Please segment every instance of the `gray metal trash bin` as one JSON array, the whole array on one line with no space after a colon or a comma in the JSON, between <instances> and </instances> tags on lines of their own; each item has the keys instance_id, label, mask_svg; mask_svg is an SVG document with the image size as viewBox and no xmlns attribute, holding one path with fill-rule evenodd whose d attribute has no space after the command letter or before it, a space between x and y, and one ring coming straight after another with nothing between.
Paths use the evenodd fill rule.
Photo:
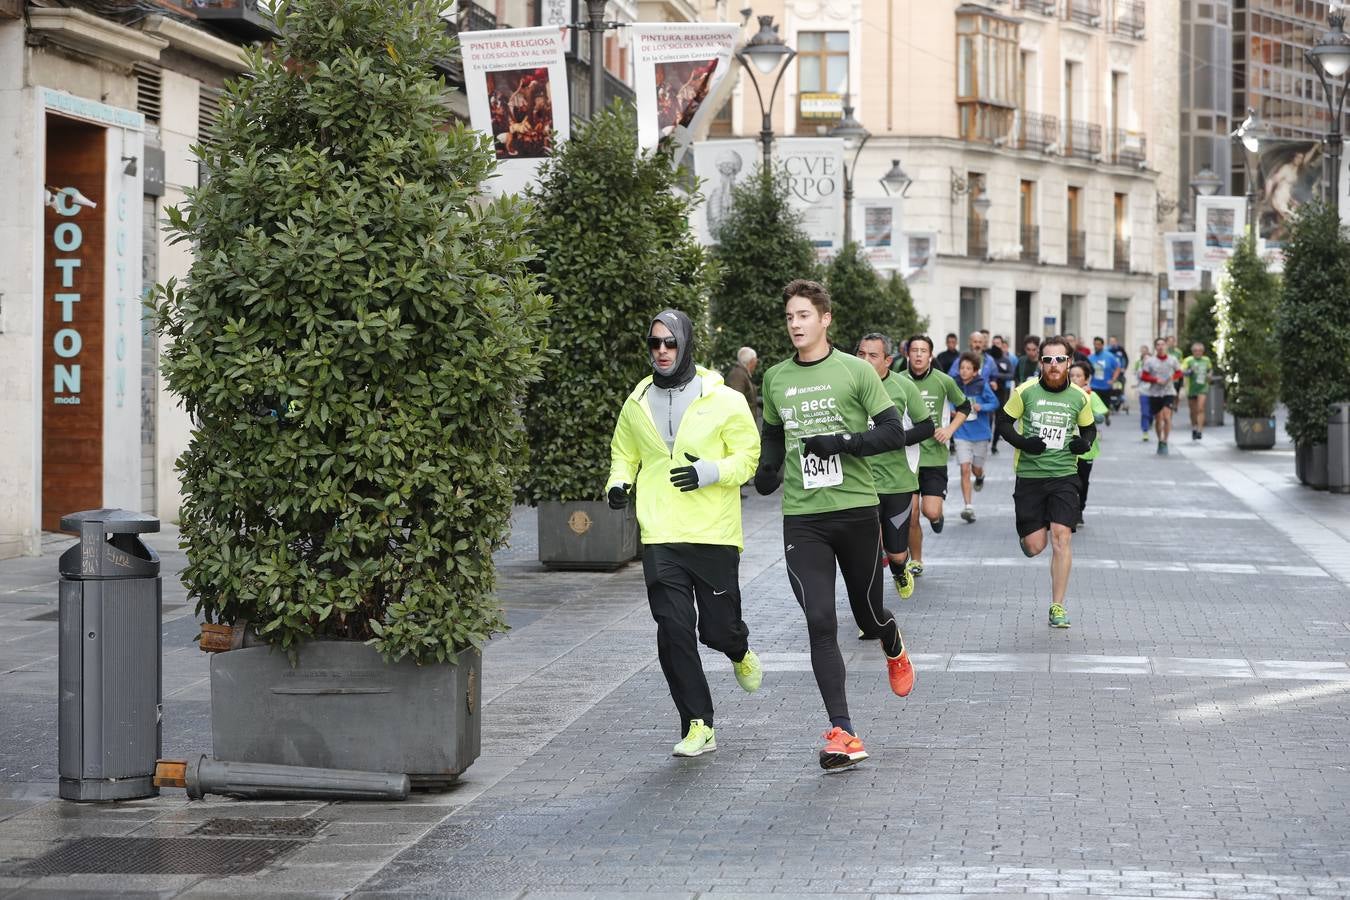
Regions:
<instances>
[{"instance_id":1,"label":"gray metal trash bin","mask_svg":"<svg viewBox=\"0 0 1350 900\"><path fill-rule=\"evenodd\" d=\"M1327 490L1338 493L1350 493L1350 403L1343 402L1334 404L1328 423L1327 458Z\"/></svg>"},{"instance_id":2,"label":"gray metal trash bin","mask_svg":"<svg viewBox=\"0 0 1350 900\"><path fill-rule=\"evenodd\" d=\"M160 530L157 518L124 510L102 509L71 514L61 519L61 529L80 533L80 543L61 554L59 562L59 698L58 721L59 794L63 799L87 801L144 798L159 793L152 780L161 748L160 716L162 691L161 640L161 585L159 556L136 535Z\"/></svg>"},{"instance_id":3,"label":"gray metal trash bin","mask_svg":"<svg viewBox=\"0 0 1350 900\"><path fill-rule=\"evenodd\" d=\"M1205 417L1207 426L1224 426L1225 387L1223 378L1218 376L1211 376L1209 390L1207 394Z\"/></svg>"}]
</instances>

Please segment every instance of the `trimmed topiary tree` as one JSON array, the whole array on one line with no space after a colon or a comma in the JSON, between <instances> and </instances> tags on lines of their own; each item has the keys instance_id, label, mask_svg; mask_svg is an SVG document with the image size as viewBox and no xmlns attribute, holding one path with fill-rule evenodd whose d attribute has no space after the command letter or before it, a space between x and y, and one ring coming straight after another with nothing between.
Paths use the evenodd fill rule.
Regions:
<instances>
[{"instance_id":1,"label":"trimmed topiary tree","mask_svg":"<svg viewBox=\"0 0 1350 900\"><path fill-rule=\"evenodd\" d=\"M538 371L548 303L530 272L529 206L513 198L485 201L478 192L495 165L488 141L458 125L445 129L444 86L431 67L453 50L433 2L368 0L298 0L275 8L281 36L268 52L250 52L252 75L229 86L214 142L196 150L208 178L168 220L178 242L189 242L196 254L186 282L158 288L155 311L166 348L161 371L195 423L189 447L178 463L185 496L180 523L188 561L182 581L208 621L247 622L267 641L288 649L311 637L370 641L388 660L450 661L504 627L495 599L492 554L509 534L511 495L524 451L518 400Z\"/></svg>"},{"instance_id":2,"label":"trimmed topiary tree","mask_svg":"<svg viewBox=\"0 0 1350 900\"><path fill-rule=\"evenodd\" d=\"M1195 304L1187 315L1185 333L1180 348L1189 356L1191 345L1197 341L1204 344L1207 354L1213 353L1217 335L1217 324L1215 320L1215 291L1209 290L1196 292Z\"/></svg>"},{"instance_id":3,"label":"trimmed topiary tree","mask_svg":"<svg viewBox=\"0 0 1350 900\"><path fill-rule=\"evenodd\" d=\"M1288 408L1287 431L1299 445L1325 444L1331 404L1350 399L1350 296L1350 246L1344 238L1337 212L1329 205L1319 201L1301 205L1295 217L1285 251L1285 271L1278 309L1276 332L1280 348L1279 359L1282 371L1282 399Z\"/></svg>"},{"instance_id":4,"label":"trimmed topiary tree","mask_svg":"<svg viewBox=\"0 0 1350 900\"><path fill-rule=\"evenodd\" d=\"M1240 241L1220 283L1215 305L1218 337L1216 347L1220 365L1224 371L1227 409L1236 417L1263 418L1273 415L1279 396L1280 345L1275 333L1276 306L1279 289L1278 279L1269 272L1255 250L1253 239L1249 233Z\"/></svg>"},{"instance_id":5,"label":"trimmed topiary tree","mask_svg":"<svg viewBox=\"0 0 1350 900\"><path fill-rule=\"evenodd\" d=\"M877 332L888 335L898 347L909 336L922 330L927 324L917 316L907 285L902 277L894 273L887 277L882 276L861 253L858 243L850 243L830 262L825 273L826 284L830 291L834 310L830 333L832 342L846 352L853 352L864 333Z\"/></svg>"},{"instance_id":6,"label":"trimmed topiary tree","mask_svg":"<svg viewBox=\"0 0 1350 900\"><path fill-rule=\"evenodd\" d=\"M706 321L709 265L688 223L692 201L676 195L677 174L667 154L639 155L633 113L617 102L590 121L580 125L541 170L539 184L531 190L541 220L535 236L540 250L533 266L553 300L549 342L561 351L548 365L547 378L529 391L526 419L531 458L517 494L524 502L600 500L608 473L610 440L621 404L637 382L652 372L643 337L652 317L666 306L681 309L697 324Z\"/></svg>"},{"instance_id":7,"label":"trimmed topiary tree","mask_svg":"<svg viewBox=\"0 0 1350 900\"><path fill-rule=\"evenodd\" d=\"M815 248L801 226L801 217L789 204L789 186L784 173L760 171L734 188L730 207L716 234L718 244L710 251L718 267L720 283L711 304L712 363L720 369L733 363L740 346L754 347L763 363L755 374L794 352L785 327L781 290L786 283L797 278L821 278Z\"/></svg>"}]
</instances>

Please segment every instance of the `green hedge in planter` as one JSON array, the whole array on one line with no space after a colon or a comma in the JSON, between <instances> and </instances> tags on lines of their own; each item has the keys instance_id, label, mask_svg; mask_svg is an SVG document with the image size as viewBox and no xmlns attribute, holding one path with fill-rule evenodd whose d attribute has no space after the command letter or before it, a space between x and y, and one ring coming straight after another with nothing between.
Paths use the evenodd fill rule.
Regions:
<instances>
[{"instance_id":1,"label":"green hedge in planter","mask_svg":"<svg viewBox=\"0 0 1350 900\"><path fill-rule=\"evenodd\" d=\"M1239 243L1217 290L1215 308L1218 336L1216 344L1218 363L1224 371L1227 410L1236 417L1263 418L1272 415L1279 397L1280 346L1275 333L1276 307L1279 289L1278 279L1266 269L1265 264L1256 253L1252 237L1248 233Z\"/></svg>"},{"instance_id":2,"label":"green hedge in planter","mask_svg":"<svg viewBox=\"0 0 1350 900\"><path fill-rule=\"evenodd\" d=\"M802 227L800 215L790 206L788 180L782 171L765 173L762 169L734 189L730 207L715 236L719 242L710 250L717 264L720 282L711 304L712 362L721 369L733 363L740 346L754 347L763 363L756 374L794 352L787 334L781 292L784 285L795 278L820 278L815 249Z\"/></svg>"},{"instance_id":3,"label":"green hedge in planter","mask_svg":"<svg viewBox=\"0 0 1350 900\"><path fill-rule=\"evenodd\" d=\"M1336 209L1318 201L1302 205L1295 216L1289 240L1285 245L1285 272L1278 310L1277 326L1283 382L1282 399L1288 409L1287 430L1297 443L1307 445L1326 443L1330 405L1350 398L1350 307L1350 246L1344 238Z\"/></svg>"},{"instance_id":4,"label":"green hedge in planter","mask_svg":"<svg viewBox=\"0 0 1350 900\"><path fill-rule=\"evenodd\" d=\"M1217 324L1215 318L1215 291L1197 291L1195 298L1195 303L1187 315L1184 337L1179 346L1187 356L1193 344L1197 341L1204 344L1207 354L1212 356L1217 338Z\"/></svg>"},{"instance_id":5,"label":"green hedge in planter","mask_svg":"<svg viewBox=\"0 0 1350 900\"><path fill-rule=\"evenodd\" d=\"M824 276L833 302L833 321L830 329L831 341L845 352L853 352L864 334L875 332L889 335L898 347L911 335L926 330L927 321L917 316L907 284L897 273L884 278L863 255L858 243L848 243L828 265Z\"/></svg>"},{"instance_id":6,"label":"green hedge in planter","mask_svg":"<svg viewBox=\"0 0 1350 900\"><path fill-rule=\"evenodd\" d=\"M195 254L187 281L159 287L155 302L166 383L195 420L190 444L178 463L185 496L181 522L188 560L182 581L209 621L248 622L268 641L287 649L311 637L368 640L388 659L448 661L504 626L495 602L492 552L508 537L511 495L523 449L518 400L538 370L548 304L529 271L529 206L513 198L483 202L478 191L495 166L487 139L458 126L445 130L444 87L431 65L453 51L434 2L366 0L298 0L275 9L281 36L268 51L250 51L251 76L230 85L212 143L196 149L208 179L168 216L177 242L190 242Z\"/></svg>"},{"instance_id":7,"label":"green hedge in planter","mask_svg":"<svg viewBox=\"0 0 1350 900\"><path fill-rule=\"evenodd\" d=\"M560 351L546 366L546 380L529 390L526 419L531 457L517 494L524 502L600 500L608 473L610 440L621 404L639 380L652 372L644 337L652 317L666 306L681 309L697 324L705 322L710 269L687 221L692 202L676 195L677 175L667 154L638 155L633 113L617 102L594 119L580 125L541 170L540 181L531 192L540 216L535 236L540 253L532 265L553 300L549 342Z\"/></svg>"}]
</instances>

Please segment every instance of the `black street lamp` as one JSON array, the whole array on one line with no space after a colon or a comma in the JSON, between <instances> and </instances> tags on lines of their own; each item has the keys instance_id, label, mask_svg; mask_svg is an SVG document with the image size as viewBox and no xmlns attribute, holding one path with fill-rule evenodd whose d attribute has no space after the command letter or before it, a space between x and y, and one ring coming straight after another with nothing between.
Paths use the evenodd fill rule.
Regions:
<instances>
[{"instance_id":1,"label":"black street lamp","mask_svg":"<svg viewBox=\"0 0 1350 900\"><path fill-rule=\"evenodd\" d=\"M1247 185L1246 196L1246 211L1248 226L1253 228L1255 236L1259 239L1259 229L1254 219L1256 182L1251 160L1255 158L1259 167L1259 155L1262 145L1273 136L1255 109L1248 107L1246 118L1229 137L1241 143L1244 152L1242 154Z\"/></svg>"},{"instance_id":2,"label":"black street lamp","mask_svg":"<svg viewBox=\"0 0 1350 900\"><path fill-rule=\"evenodd\" d=\"M796 55L796 51L785 44L779 35L771 15L757 16L760 26L759 31L734 54L749 74L757 96L762 117L760 136L762 146L764 171L768 171L771 166L771 145L773 137L772 120L773 105L784 74L789 64ZM756 71L766 76L772 74L775 68L779 68L767 106L759 85Z\"/></svg>"},{"instance_id":3,"label":"black street lamp","mask_svg":"<svg viewBox=\"0 0 1350 900\"><path fill-rule=\"evenodd\" d=\"M1313 48L1305 50L1305 58L1316 72L1321 82L1330 120L1330 131L1326 140L1329 172L1326 182L1330 201L1339 213L1339 191L1343 109L1350 84L1344 78L1350 67L1350 37L1344 30L1345 14L1332 3L1328 15L1329 29ZM1339 81L1339 92L1333 83Z\"/></svg>"},{"instance_id":4,"label":"black street lamp","mask_svg":"<svg viewBox=\"0 0 1350 900\"><path fill-rule=\"evenodd\" d=\"M843 138L846 152L853 152L852 163L844 162L844 246L851 242L852 232L852 205L854 194L853 184L858 159L864 145L870 137L870 133L854 116L854 107L850 104L848 94L844 94L843 117L829 132L830 137Z\"/></svg>"},{"instance_id":5,"label":"black street lamp","mask_svg":"<svg viewBox=\"0 0 1350 900\"><path fill-rule=\"evenodd\" d=\"M912 184L912 180L901 167L899 159L893 159L891 168L881 177L880 182L889 197L893 192L898 192L902 198L906 197L908 189Z\"/></svg>"}]
</instances>

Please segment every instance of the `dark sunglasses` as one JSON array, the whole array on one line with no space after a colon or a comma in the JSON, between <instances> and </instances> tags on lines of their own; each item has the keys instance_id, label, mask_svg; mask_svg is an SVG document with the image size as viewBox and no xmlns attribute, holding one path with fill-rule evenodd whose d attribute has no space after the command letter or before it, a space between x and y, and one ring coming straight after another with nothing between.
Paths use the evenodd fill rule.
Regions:
<instances>
[{"instance_id":1,"label":"dark sunglasses","mask_svg":"<svg viewBox=\"0 0 1350 900\"><path fill-rule=\"evenodd\" d=\"M1055 355L1051 356L1047 355L1040 357L1040 362L1044 364L1062 364L1069 361L1070 357L1066 355Z\"/></svg>"},{"instance_id":2,"label":"dark sunglasses","mask_svg":"<svg viewBox=\"0 0 1350 900\"><path fill-rule=\"evenodd\" d=\"M674 337L669 337L663 338L652 336L648 336L647 343L649 350L655 350L659 349L664 345L665 349L674 350L678 348L678 340Z\"/></svg>"}]
</instances>

